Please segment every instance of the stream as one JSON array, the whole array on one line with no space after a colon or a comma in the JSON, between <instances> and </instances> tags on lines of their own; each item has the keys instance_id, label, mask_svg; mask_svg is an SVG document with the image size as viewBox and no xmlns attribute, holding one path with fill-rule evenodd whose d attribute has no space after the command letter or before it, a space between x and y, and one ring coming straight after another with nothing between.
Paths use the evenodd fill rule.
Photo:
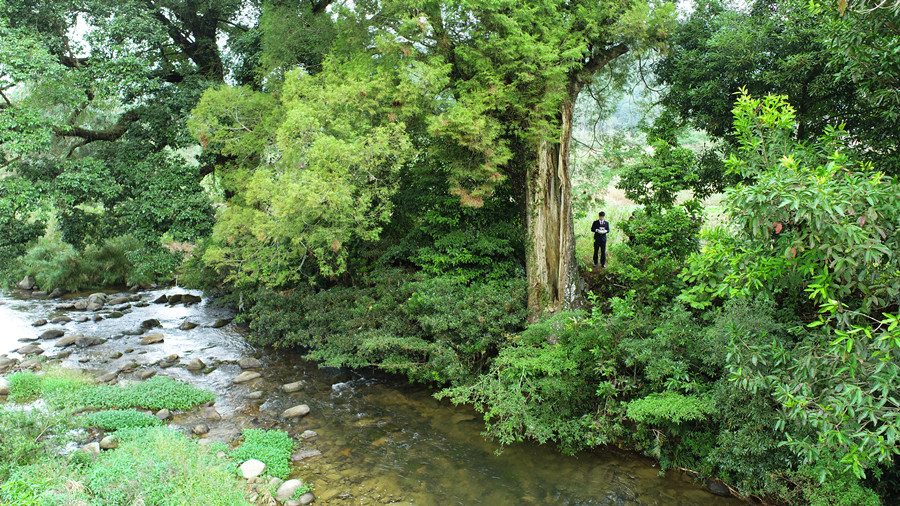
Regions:
<instances>
[{"instance_id":1,"label":"stream","mask_svg":"<svg viewBox=\"0 0 900 506\"><path fill-rule=\"evenodd\" d=\"M126 364L135 363L135 369L118 374L119 381L132 380L141 372L165 374L217 393L215 407L222 419L201 419L199 411L176 414L170 425L188 432L196 423L207 422L211 431L204 437L229 443L240 437L241 428L281 429L298 438L307 429L319 434L302 442L291 476L315 483L316 504L355 505L393 504L408 505L638 505L737 505L741 502L712 495L684 473L670 472L661 477L652 461L628 453L590 452L571 457L562 455L550 447L517 443L496 456L497 444L482 437L483 421L471 408L435 400L427 387L407 384L402 378L333 368L319 368L293 351L258 348L246 343L240 327L233 324L212 328L218 320L232 317L230 310L202 302L190 306L153 303L161 295L186 294L203 295L199 292L173 287L136 293L109 293L110 298L122 296L137 299L95 311L57 310L60 305L84 299L88 294L71 295L61 299L31 298L20 292L0 292L0 355L24 359L14 351L50 329L107 340L96 346L57 348L57 339L35 341L44 351L42 356L65 366L86 369L97 376L116 371ZM262 377L245 384L234 385L231 380L242 372L237 360L254 356L262 362ZM284 409L303 403L312 409L306 417L286 421L279 416ZM60 316L89 319L34 327L33 322ZM140 345L141 336L162 332L163 343ZM162 326L139 333L142 321L157 319ZM301 390L284 394L280 385L302 381ZM198 358L207 366L201 371L188 371L187 364ZM185 320L199 325L192 330L179 330ZM247 398L253 392L263 391L260 399ZM178 360L165 359L178 354Z\"/></svg>"}]
</instances>

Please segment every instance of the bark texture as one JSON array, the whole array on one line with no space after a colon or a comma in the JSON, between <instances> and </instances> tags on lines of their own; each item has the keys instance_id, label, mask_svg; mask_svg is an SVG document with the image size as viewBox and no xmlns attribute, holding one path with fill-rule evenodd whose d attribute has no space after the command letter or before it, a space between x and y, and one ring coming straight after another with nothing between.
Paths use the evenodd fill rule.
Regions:
<instances>
[{"instance_id":1,"label":"bark texture","mask_svg":"<svg viewBox=\"0 0 900 506\"><path fill-rule=\"evenodd\" d=\"M541 141L538 146L536 159L530 169L527 179L526 208L526 224L530 240L526 261L529 286L529 318L533 323L545 312L554 312L571 307L576 299L577 273L575 265L575 248L572 210L570 168L569 164L574 104L577 94L577 90L561 105L559 139Z\"/></svg>"}]
</instances>

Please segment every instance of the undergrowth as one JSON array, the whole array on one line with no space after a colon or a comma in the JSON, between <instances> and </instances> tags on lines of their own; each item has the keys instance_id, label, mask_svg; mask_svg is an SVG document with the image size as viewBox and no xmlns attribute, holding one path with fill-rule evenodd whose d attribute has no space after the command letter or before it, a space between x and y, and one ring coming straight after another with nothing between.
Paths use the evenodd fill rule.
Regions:
<instances>
[{"instance_id":1,"label":"undergrowth","mask_svg":"<svg viewBox=\"0 0 900 506\"><path fill-rule=\"evenodd\" d=\"M283 479L287 478L290 468L290 457L296 445L295 441L285 432L277 430L268 431L260 429L243 429L244 442L237 448L231 452L231 457L240 462L252 459L256 459L266 464L266 470L269 475Z\"/></svg>"}]
</instances>

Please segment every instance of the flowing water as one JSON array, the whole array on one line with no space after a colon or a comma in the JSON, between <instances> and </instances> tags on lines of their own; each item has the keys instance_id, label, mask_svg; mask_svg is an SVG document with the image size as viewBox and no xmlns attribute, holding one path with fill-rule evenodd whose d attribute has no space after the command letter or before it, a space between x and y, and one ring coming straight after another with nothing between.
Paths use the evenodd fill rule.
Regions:
<instances>
[{"instance_id":1,"label":"flowing water","mask_svg":"<svg viewBox=\"0 0 900 506\"><path fill-rule=\"evenodd\" d=\"M490 504L494 506L527 504L592 505L698 505L741 504L735 500L713 496L684 474L672 472L661 478L652 462L626 453L584 453L574 457L563 456L551 448L527 444L513 445L496 456L497 445L481 437L482 421L472 409L435 400L430 390L391 377L330 368L321 369L289 350L258 349L246 343L237 325L211 328L218 319L231 317L229 310L202 303L190 306L151 303L161 295L198 292L175 288L138 293L140 300L116 307L125 316L110 318L111 306L97 312L59 311L56 306L73 300L30 299L19 293L0 293L0 353L19 358L13 351L50 328L107 340L102 345L71 349L71 355L60 357L54 340L37 341L47 359L57 357L64 366L85 368L98 375L118 370L124 364L137 363L135 371L119 374L120 381L132 380L135 374L150 369L214 391L219 395L215 407L222 420L201 420L197 411L176 415L171 425L187 430L202 421L210 426L209 438L226 442L237 440L243 427L278 428L296 436L309 429L319 435L302 441L292 475L314 483L318 504L355 505L385 504L444 505ZM262 378L237 386L230 381L242 371L235 361L252 355L263 362ZM140 323L153 317L163 326L143 333L163 332L165 342L141 346ZM102 315L104 320L32 326L33 321L61 316L80 317ZM278 416L284 409L302 403L311 407L309 416L288 422ZM301 391L284 394L281 385L302 380ZM209 367L193 373L185 366L196 357ZM200 325L190 331L177 329L186 320ZM264 391L261 399L247 399L250 391ZM164 359L173 353L180 357L171 367Z\"/></svg>"}]
</instances>

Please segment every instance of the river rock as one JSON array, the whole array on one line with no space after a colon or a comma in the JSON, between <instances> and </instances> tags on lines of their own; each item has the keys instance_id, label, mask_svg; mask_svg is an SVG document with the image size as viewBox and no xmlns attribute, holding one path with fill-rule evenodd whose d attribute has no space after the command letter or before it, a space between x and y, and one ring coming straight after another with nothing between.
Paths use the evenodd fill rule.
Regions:
<instances>
[{"instance_id":1,"label":"river rock","mask_svg":"<svg viewBox=\"0 0 900 506\"><path fill-rule=\"evenodd\" d=\"M304 430L302 434L299 436L304 440L309 439L319 436L317 435L319 434L312 430Z\"/></svg>"},{"instance_id":2,"label":"river rock","mask_svg":"<svg viewBox=\"0 0 900 506\"><path fill-rule=\"evenodd\" d=\"M230 319L220 319L216 320L216 322L211 325L211 328L221 328L229 324L232 320L232 319L228 318Z\"/></svg>"},{"instance_id":3,"label":"river rock","mask_svg":"<svg viewBox=\"0 0 900 506\"><path fill-rule=\"evenodd\" d=\"M81 316L76 318L73 320L79 323L83 323L89 321L90 319L89 317L85 316Z\"/></svg>"},{"instance_id":4,"label":"river rock","mask_svg":"<svg viewBox=\"0 0 900 506\"><path fill-rule=\"evenodd\" d=\"M167 362L173 363L177 361L178 361L180 355L176 354L171 354L167 356L163 359Z\"/></svg>"},{"instance_id":5,"label":"river rock","mask_svg":"<svg viewBox=\"0 0 900 506\"><path fill-rule=\"evenodd\" d=\"M4 356L0 358L0 373L5 372L13 367L19 363L18 359L11 358Z\"/></svg>"},{"instance_id":6,"label":"river rock","mask_svg":"<svg viewBox=\"0 0 900 506\"><path fill-rule=\"evenodd\" d=\"M39 358L35 357L24 361L19 364L19 367L24 370L40 370L42 366L41 362Z\"/></svg>"},{"instance_id":7,"label":"river rock","mask_svg":"<svg viewBox=\"0 0 900 506\"><path fill-rule=\"evenodd\" d=\"M167 303L173 305L182 302L183 296L182 294L172 294L167 297Z\"/></svg>"},{"instance_id":8,"label":"river rock","mask_svg":"<svg viewBox=\"0 0 900 506\"><path fill-rule=\"evenodd\" d=\"M296 418L305 416L309 413L310 409L308 405L302 404L288 409L281 413L282 418Z\"/></svg>"},{"instance_id":9,"label":"river rock","mask_svg":"<svg viewBox=\"0 0 900 506\"><path fill-rule=\"evenodd\" d=\"M127 362L125 363L120 365L117 370L120 372L125 372L125 373L133 371L137 366L138 364L135 362Z\"/></svg>"},{"instance_id":10,"label":"river rock","mask_svg":"<svg viewBox=\"0 0 900 506\"><path fill-rule=\"evenodd\" d=\"M55 288L50 292L49 297L52 298L59 298L65 295L66 291L59 288Z\"/></svg>"},{"instance_id":11,"label":"river rock","mask_svg":"<svg viewBox=\"0 0 900 506\"><path fill-rule=\"evenodd\" d=\"M731 497L731 492L729 488L723 483L717 480L707 480L705 484L708 489L712 494L723 497Z\"/></svg>"},{"instance_id":12,"label":"river rock","mask_svg":"<svg viewBox=\"0 0 900 506\"><path fill-rule=\"evenodd\" d=\"M131 301L130 297L121 296L112 299L107 303L114 306L116 305L125 304L130 303Z\"/></svg>"},{"instance_id":13,"label":"river rock","mask_svg":"<svg viewBox=\"0 0 900 506\"><path fill-rule=\"evenodd\" d=\"M243 369L257 369L262 367L261 363L258 359L251 357L247 357L239 360L238 365Z\"/></svg>"},{"instance_id":14,"label":"river rock","mask_svg":"<svg viewBox=\"0 0 900 506\"><path fill-rule=\"evenodd\" d=\"M140 328L144 329L148 329L148 330L153 328L160 327L161 326L160 322L156 319L149 319L144 321L140 324Z\"/></svg>"},{"instance_id":15,"label":"river rock","mask_svg":"<svg viewBox=\"0 0 900 506\"><path fill-rule=\"evenodd\" d=\"M119 351L115 351L117 352L114 352L109 355L110 359L117 359L122 357L123 355L123 353Z\"/></svg>"},{"instance_id":16,"label":"river rock","mask_svg":"<svg viewBox=\"0 0 900 506\"><path fill-rule=\"evenodd\" d=\"M102 439L99 443L99 447L104 450L110 450L118 448L119 444L118 440L115 435L108 435Z\"/></svg>"},{"instance_id":17,"label":"river rock","mask_svg":"<svg viewBox=\"0 0 900 506\"><path fill-rule=\"evenodd\" d=\"M105 341L104 339L96 337L87 337L82 335L76 338L75 343L76 346L83 348L96 346L104 343Z\"/></svg>"},{"instance_id":18,"label":"river rock","mask_svg":"<svg viewBox=\"0 0 900 506\"><path fill-rule=\"evenodd\" d=\"M298 489L303 486L303 482L298 479L291 479L286 481L277 489L276 496L276 500L283 502L291 499Z\"/></svg>"},{"instance_id":19,"label":"river rock","mask_svg":"<svg viewBox=\"0 0 900 506\"><path fill-rule=\"evenodd\" d=\"M168 297L165 295L160 295L158 298L153 301L154 303L159 304L163 304L167 302L168 302Z\"/></svg>"},{"instance_id":20,"label":"river rock","mask_svg":"<svg viewBox=\"0 0 900 506\"><path fill-rule=\"evenodd\" d=\"M26 275L22 280L17 283L17 287L22 290L30 290L35 289L36 283L33 277Z\"/></svg>"},{"instance_id":21,"label":"river rock","mask_svg":"<svg viewBox=\"0 0 900 506\"><path fill-rule=\"evenodd\" d=\"M39 327L47 324L49 322L45 319L39 319L32 323L31 325L35 327Z\"/></svg>"},{"instance_id":22,"label":"river rock","mask_svg":"<svg viewBox=\"0 0 900 506\"><path fill-rule=\"evenodd\" d=\"M88 302L84 300L80 300L80 301L75 302L73 306L74 310L82 311L87 309L89 303Z\"/></svg>"},{"instance_id":23,"label":"river rock","mask_svg":"<svg viewBox=\"0 0 900 506\"><path fill-rule=\"evenodd\" d=\"M196 425L192 428L192 432L196 435L200 436L208 433L209 431L209 427L206 423L201 423Z\"/></svg>"},{"instance_id":24,"label":"river rock","mask_svg":"<svg viewBox=\"0 0 900 506\"><path fill-rule=\"evenodd\" d=\"M87 454L92 457L94 457L100 454L101 450L100 444L97 442L93 442L85 445L78 450Z\"/></svg>"},{"instance_id":25,"label":"river rock","mask_svg":"<svg viewBox=\"0 0 900 506\"><path fill-rule=\"evenodd\" d=\"M21 347L15 351L23 356L38 355L44 353L44 350L38 346L32 344Z\"/></svg>"},{"instance_id":26,"label":"river rock","mask_svg":"<svg viewBox=\"0 0 900 506\"><path fill-rule=\"evenodd\" d=\"M310 458L321 455L321 451L313 449L315 450L306 450L294 452L291 456L291 461L296 462L301 461Z\"/></svg>"},{"instance_id":27,"label":"river rock","mask_svg":"<svg viewBox=\"0 0 900 506\"><path fill-rule=\"evenodd\" d=\"M210 420L219 420L222 418L221 415L214 407L210 406L203 409L200 414L203 419Z\"/></svg>"},{"instance_id":28,"label":"river rock","mask_svg":"<svg viewBox=\"0 0 900 506\"><path fill-rule=\"evenodd\" d=\"M107 295L101 292L97 292L92 294L88 296L88 301L91 303L105 303L107 299Z\"/></svg>"},{"instance_id":29,"label":"river rock","mask_svg":"<svg viewBox=\"0 0 900 506\"><path fill-rule=\"evenodd\" d=\"M65 337L56 342L54 346L62 348L69 346L74 345L79 338L83 337L83 334L75 334L70 336Z\"/></svg>"},{"instance_id":30,"label":"river rock","mask_svg":"<svg viewBox=\"0 0 900 506\"><path fill-rule=\"evenodd\" d=\"M146 345L155 344L164 342L164 335L160 333L153 333L155 334L150 334L141 339L141 344Z\"/></svg>"},{"instance_id":31,"label":"river rock","mask_svg":"<svg viewBox=\"0 0 900 506\"><path fill-rule=\"evenodd\" d=\"M70 350L64 350L59 352L58 352L55 357L57 359L62 360L67 358L72 355L72 351Z\"/></svg>"},{"instance_id":32,"label":"river rock","mask_svg":"<svg viewBox=\"0 0 900 506\"><path fill-rule=\"evenodd\" d=\"M53 329L43 332L39 337L39 339L44 340L50 339L54 339L62 337L65 333L64 331L57 329Z\"/></svg>"},{"instance_id":33,"label":"river rock","mask_svg":"<svg viewBox=\"0 0 900 506\"><path fill-rule=\"evenodd\" d=\"M133 336L137 336L142 334L146 331L143 329L129 329L131 330L126 330L121 333L124 335Z\"/></svg>"},{"instance_id":34,"label":"river rock","mask_svg":"<svg viewBox=\"0 0 900 506\"><path fill-rule=\"evenodd\" d=\"M54 324L62 324L67 323L72 321L72 319L67 316L60 316L52 319L51 319L49 323Z\"/></svg>"},{"instance_id":35,"label":"river rock","mask_svg":"<svg viewBox=\"0 0 900 506\"><path fill-rule=\"evenodd\" d=\"M253 400L260 399L265 396L265 392L258 390L259 391L254 391L250 392L244 396L247 399Z\"/></svg>"},{"instance_id":36,"label":"river rock","mask_svg":"<svg viewBox=\"0 0 900 506\"><path fill-rule=\"evenodd\" d=\"M140 308L148 307L149 305L149 303L144 301L140 301L135 303L134 306Z\"/></svg>"},{"instance_id":37,"label":"river rock","mask_svg":"<svg viewBox=\"0 0 900 506\"><path fill-rule=\"evenodd\" d=\"M71 311L76 310L75 304L73 303L66 303L68 304L63 304L55 306L55 310L60 311ZM85 306L86 308L86 304L85 302Z\"/></svg>"},{"instance_id":38,"label":"river rock","mask_svg":"<svg viewBox=\"0 0 900 506\"><path fill-rule=\"evenodd\" d=\"M142 297L140 294L133 294L129 296L129 300L132 302L136 302L141 301Z\"/></svg>"},{"instance_id":39,"label":"river rock","mask_svg":"<svg viewBox=\"0 0 900 506\"><path fill-rule=\"evenodd\" d=\"M237 384L248 382L257 378L261 377L261 374L257 372L245 371L240 374L236 377L232 379L232 383Z\"/></svg>"},{"instance_id":40,"label":"river rock","mask_svg":"<svg viewBox=\"0 0 900 506\"><path fill-rule=\"evenodd\" d=\"M113 319L116 318L120 318L124 316L124 313L123 313L119 311L113 311L107 315L107 318Z\"/></svg>"},{"instance_id":41,"label":"river rock","mask_svg":"<svg viewBox=\"0 0 900 506\"><path fill-rule=\"evenodd\" d=\"M193 322L185 321L178 328L181 330L185 330L185 331L194 329L199 325Z\"/></svg>"},{"instance_id":42,"label":"river rock","mask_svg":"<svg viewBox=\"0 0 900 506\"><path fill-rule=\"evenodd\" d=\"M283 504L283 506L301 506L299 501L297 500L292 500L294 499L286 501Z\"/></svg>"},{"instance_id":43,"label":"river rock","mask_svg":"<svg viewBox=\"0 0 900 506\"><path fill-rule=\"evenodd\" d=\"M25 343L29 343L34 342L38 340L38 337L30 336L24 336L18 339L17 340L17 341Z\"/></svg>"},{"instance_id":44,"label":"river rock","mask_svg":"<svg viewBox=\"0 0 900 506\"><path fill-rule=\"evenodd\" d=\"M256 459L250 459L241 464L239 469L243 477L248 480L254 479L261 475L266 470L266 465L262 462Z\"/></svg>"},{"instance_id":45,"label":"river rock","mask_svg":"<svg viewBox=\"0 0 900 506\"><path fill-rule=\"evenodd\" d=\"M4 377L0 377L0 396L6 396L9 394L10 390L9 384L8 380Z\"/></svg>"},{"instance_id":46,"label":"river rock","mask_svg":"<svg viewBox=\"0 0 900 506\"><path fill-rule=\"evenodd\" d=\"M292 393L300 391L302 388L303 381L294 382L282 385L282 390L286 393Z\"/></svg>"},{"instance_id":47,"label":"river rock","mask_svg":"<svg viewBox=\"0 0 900 506\"><path fill-rule=\"evenodd\" d=\"M89 302L85 309L88 311L98 311L104 307L104 304L101 302ZM95 322L96 320L96 315L95 317Z\"/></svg>"},{"instance_id":48,"label":"river rock","mask_svg":"<svg viewBox=\"0 0 900 506\"><path fill-rule=\"evenodd\" d=\"M182 297L182 301L184 305L188 306L189 305L200 303L203 299L199 296L190 294L184 294Z\"/></svg>"},{"instance_id":49,"label":"river rock","mask_svg":"<svg viewBox=\"0 0 900 506\"><path fill-rule=\"evenodd\" d=\"M156 375L158 371L151 369L145 369L140 371L135 375L141 380L146 380Z\"/></svg>"},{"instance_id":50,"label":"river rock","mask_svg":"<svg viewBox=\"0 0 900 506\"><path fill-rule=\"evenodd\" d=\"M172 417L171 412L167 409L163 409L159 410L155 415L157 418L164 421L169 419Z\"/></svg>"},{"instance_id":51,"label":"river rock","mask_svg":"<svg viewBox=\"0 0 900 506\"><path fill-rule=\"evenodd\" d=\"M204 369L206 366L203 361L198 358L193 358L186 368L192 371L196 371Z\"/></svg>"}]
</instances>

